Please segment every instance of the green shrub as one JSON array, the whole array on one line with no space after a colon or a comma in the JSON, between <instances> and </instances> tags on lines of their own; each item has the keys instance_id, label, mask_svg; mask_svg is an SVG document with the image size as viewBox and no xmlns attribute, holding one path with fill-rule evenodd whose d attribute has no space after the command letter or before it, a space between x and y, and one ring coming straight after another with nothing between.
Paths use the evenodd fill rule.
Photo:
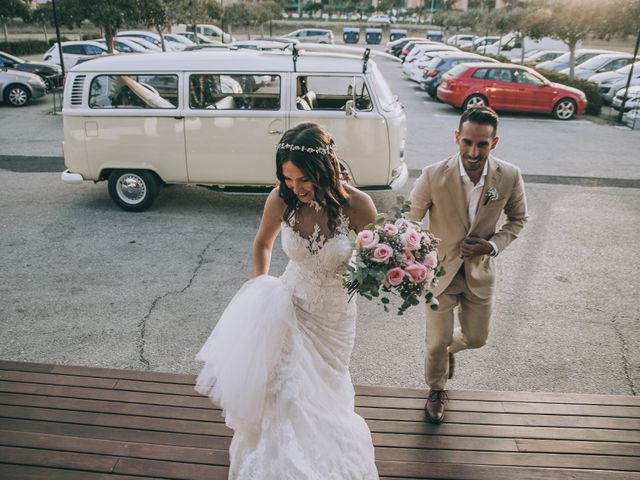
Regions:
<instances>
[{"instance_id":1,"label":"green shrub","mask_svg":"<svg viewBox=\"0 0 640 480\"><path fill-rule=\"evenodd\" d=\"M57 41L54 39L47 41L41 40L27 40L4 42L0 42L0 51L19 56L39 54L43 54ZM61 41L68 41L68 37L61 37Z\"/></svg>"},{"instance_id":2,"label":"green shrub","mask_svg":"<svg viewBox=\"0 0 640 480\"><path fill-rule=\"evenodd\" d=\"M587 98L588 106L587 104L586 114L596 115L600 114L603 102L600 89L597 84L581 79L574 78L570 81L568 76L559 72L542 69L536 69L539 73L548 79L549 81L573 87L578 89L584 92Z\"/></svg>"}]
</instances>

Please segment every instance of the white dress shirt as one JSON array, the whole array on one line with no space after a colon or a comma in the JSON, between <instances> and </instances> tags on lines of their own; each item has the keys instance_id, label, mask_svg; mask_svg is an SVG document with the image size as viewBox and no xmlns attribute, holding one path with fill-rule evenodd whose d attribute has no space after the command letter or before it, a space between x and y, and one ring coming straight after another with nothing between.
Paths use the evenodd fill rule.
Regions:
<instances>
[{"instance_id":1,"label":"white dress shirt","mask_svg":"<svg viewBox=\"0 0 640 480\"><path fill-rule=\"evenodd\" d=\"M467 173L462 162L461 156L459 156L459 167L463 190L465 195L468 217L471 225L473 224L481 198L486 176L488 169L488 161L485 162L481 176L477 184L474 184ZM489 240L489 242L492 246L493 250L491 254L493 256L497 255L498 251L497 245L493 241Z\"/></svg>"}]
</instances>

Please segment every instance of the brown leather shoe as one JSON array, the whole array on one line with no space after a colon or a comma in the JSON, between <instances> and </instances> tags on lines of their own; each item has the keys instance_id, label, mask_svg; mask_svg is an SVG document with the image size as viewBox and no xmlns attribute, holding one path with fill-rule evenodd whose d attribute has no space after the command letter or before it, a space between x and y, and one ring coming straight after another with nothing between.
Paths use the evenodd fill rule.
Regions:
<instances>
[{"instance_id":1,"label":"brown leather shoe","mask_svg":"<svg viewBox=\"0 0 640 480\"><path fill-rule=\"evenodd\" d=\"M424 408L430 422L437 424L441 423L444 417L445 407L445 402L448 398L445 390L430 390L426 404Z\"/></svg>"},{"instance_id":2,"label":"brown leather shoe","mask_svg":"<svg viewBox=\"0 0 640 480\"><path fill-rule=\"evenodd\" d=\"M448 354L449 358L449 362L448 379L449 379L453 378L455 366L455 363L454 354L450 352Z\"/></svg>"}]
</instances>

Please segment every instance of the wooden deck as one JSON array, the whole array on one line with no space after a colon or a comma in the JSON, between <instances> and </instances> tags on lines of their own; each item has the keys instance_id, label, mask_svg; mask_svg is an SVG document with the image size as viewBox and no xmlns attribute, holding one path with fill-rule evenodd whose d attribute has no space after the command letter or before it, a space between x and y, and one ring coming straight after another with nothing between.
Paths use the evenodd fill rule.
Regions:
<instances>
[{"instance_id":1,"label":"wooden deck","mask_svg":"<svg viewBox=\"0 0 640 480\"><path fill-rule=\"evenodd\" d=\"M40 480L227 479L230 432L224 425L219 410L193 391L194 376L185 375L0 361L0 479ZM380 476L385 479L471 479L510 480L562 479L625 480L640 479L640 401L639 397L540 393L451 391L445 423L436 426L425 423L423 409L426 391L413 389L357 387L357 410L366 420L372 432Z\"/></svg>"}]
</instances>

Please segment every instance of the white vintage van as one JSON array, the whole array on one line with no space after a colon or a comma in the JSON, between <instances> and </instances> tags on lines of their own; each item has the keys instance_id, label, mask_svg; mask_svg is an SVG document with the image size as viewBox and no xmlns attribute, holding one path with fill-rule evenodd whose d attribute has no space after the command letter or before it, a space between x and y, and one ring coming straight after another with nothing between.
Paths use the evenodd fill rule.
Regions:
<instances>
[{"instance_id":1,"label":"white vintage van","mask_svg":"<svg viewBox=\"0 0 640 480\"><path fill-rule=\"evenodd\" d=\"M364 56L331 53L231 51L224 50L113 56L86 62L69 71L65 86L63 110L65 171L61 179L68 183L107 180L110 196L122 209L140 212L150 207L163 184L199 184L228 189L272 186L275 182L275 147L283 132L301 122L313 121L326 126L336 141L339 158L355 186L367 189L400 188L409 175L403 158L407 123L404 110L392 93L375 63Z\"/></svg>"}]
</instances>

